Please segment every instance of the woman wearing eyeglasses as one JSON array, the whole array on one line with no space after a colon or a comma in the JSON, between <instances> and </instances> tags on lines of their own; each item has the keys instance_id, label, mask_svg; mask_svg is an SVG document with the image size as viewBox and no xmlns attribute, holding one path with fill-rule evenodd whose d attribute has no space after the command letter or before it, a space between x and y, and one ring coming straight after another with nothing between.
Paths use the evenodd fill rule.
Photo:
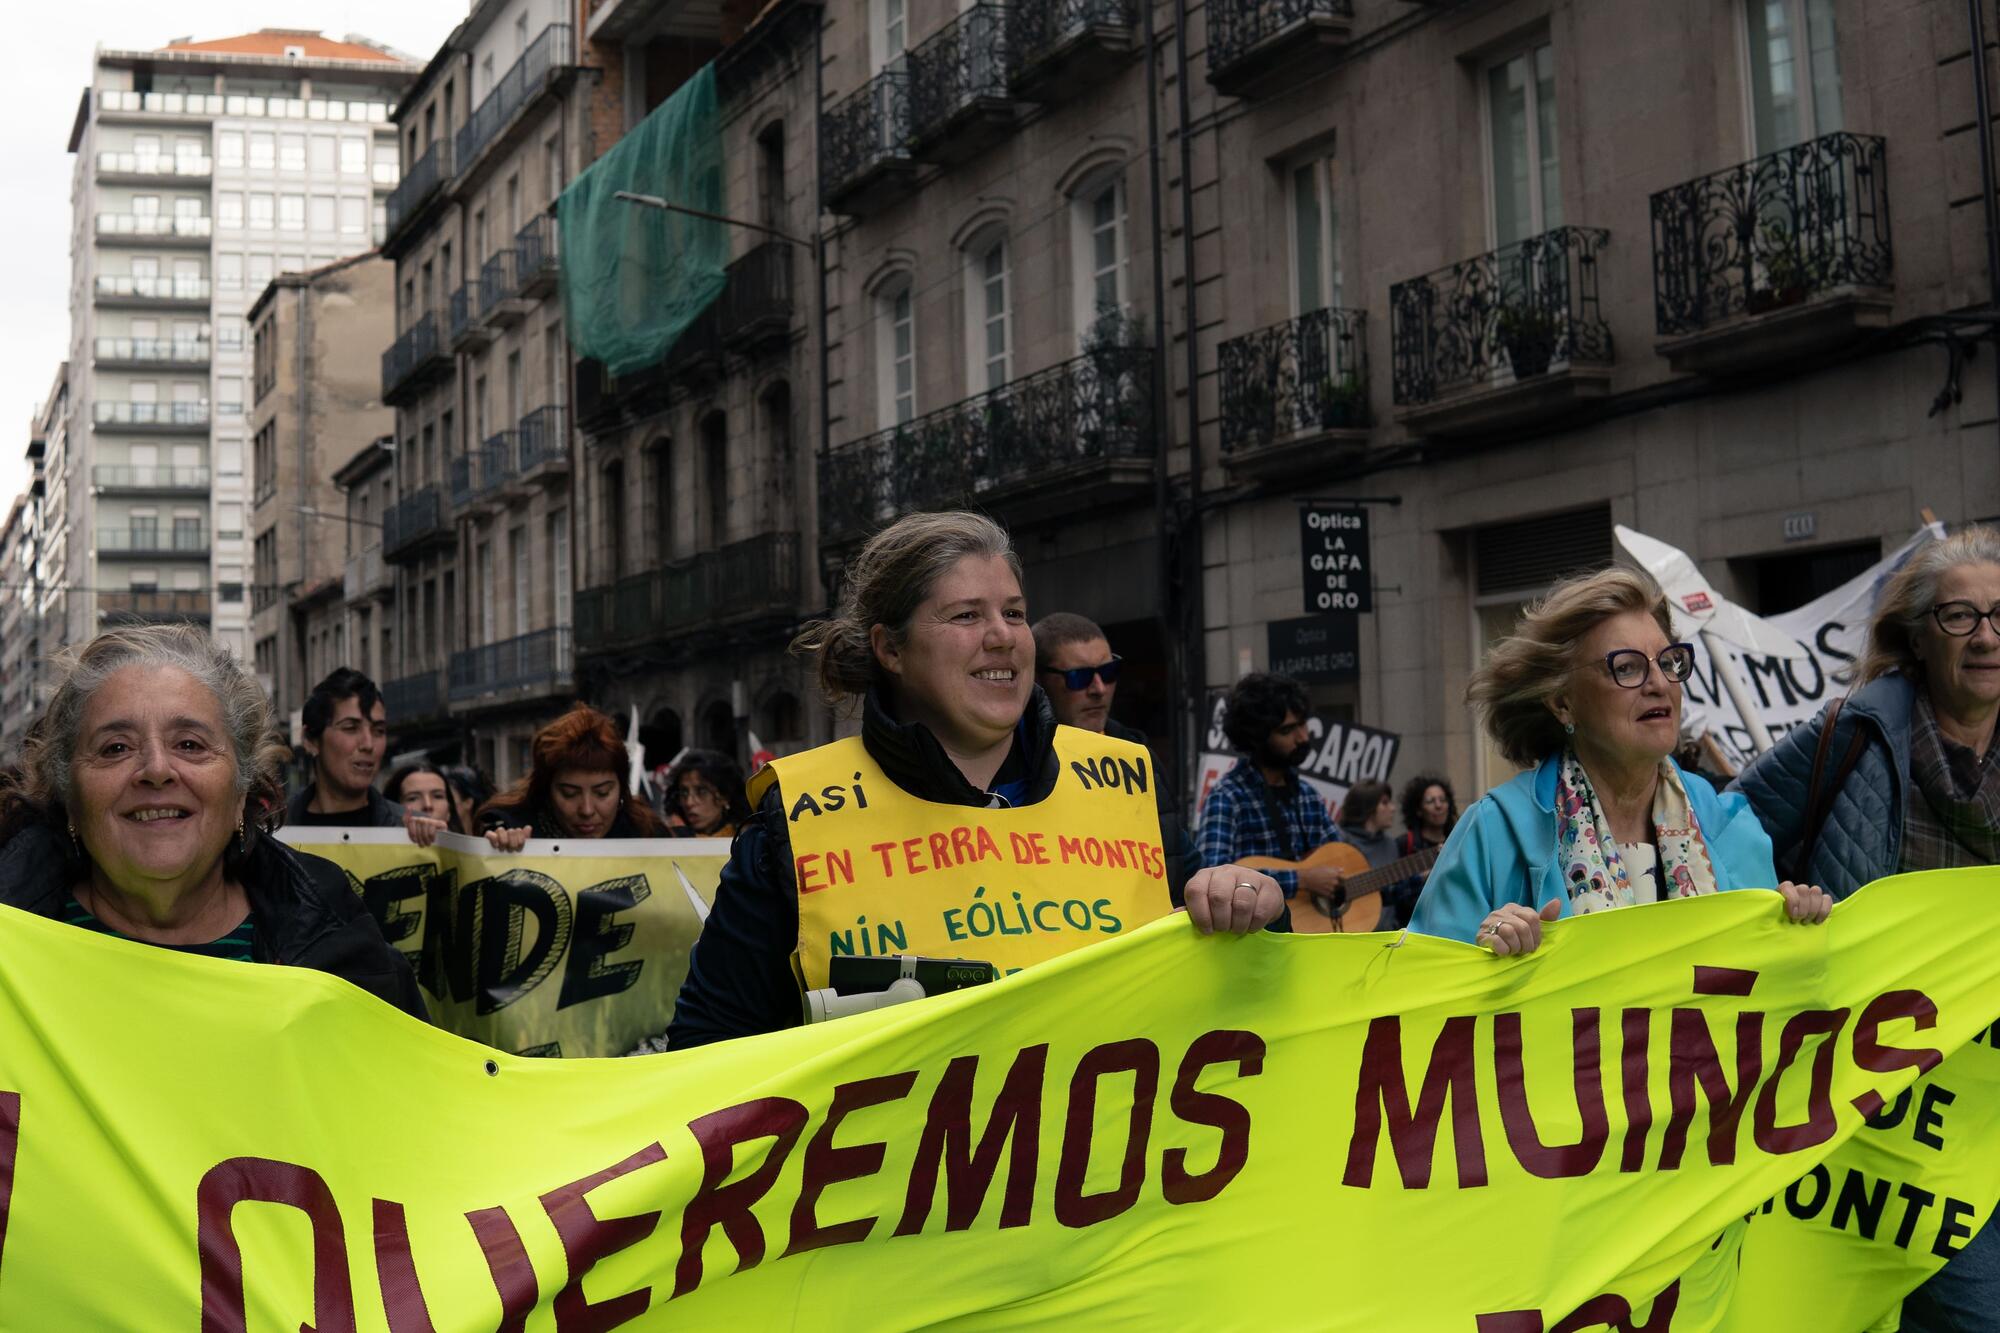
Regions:
<instances>
[{"instance_id":1,"label":"woman wearing eyeglasses","mask_svg":"<svg viewBox=\"0 0 2000 1333\"><path fill-rule=\"evenodd\" d=\"M1728 890L1778 886L1791 920L1824 922L1832 900L1816 887L1777 882L1769 838L1742 797L1718 794L1704 779L1683 772L1670 757L1679 737L1683 683L1694 669L1693 649L1672 639L1670 611L1658 586L1643 573L1617 568L1558 584L1489 655L1467 690L1492 739L1507 759L1529 770L1485 795L1460 819L1416 904L1411 930L1480 944L1505 957L1539 948L1544 923L1560 917Z\"/></svg>"},{"instance_id":2,"label":"woman wearing eyeglasses","mask_svg":"<svg viewBox=\"0 0 2000 1333\"><path fill-rule=\"evenodd\" d=\"M735 762L720 752L696 749L685 752L666 776L666 799L669 823L669 837L732 838L751 813L741 772Z\"/></svg>"}]
</instances>

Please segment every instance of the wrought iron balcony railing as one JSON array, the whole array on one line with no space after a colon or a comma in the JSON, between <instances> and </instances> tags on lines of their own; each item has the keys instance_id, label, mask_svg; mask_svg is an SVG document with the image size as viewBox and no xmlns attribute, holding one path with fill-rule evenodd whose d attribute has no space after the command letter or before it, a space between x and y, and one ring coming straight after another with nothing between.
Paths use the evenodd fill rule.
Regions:
<instances>
[{"instance_id":1,"label":"wrought iron balcony railing","mask_svg":"<svg viewBox=\"0 0 2000 1333\"><path fill-rule=\"evenodd\" d=\"M387 399L421 366L440 355L437 319L435 313L427 312L414 322L382 355L382 393Z\"/></svg>"},{"instance_id":2,"label":"wrought iron balcony railing","mask_svg":"<svg viewBox=\"0 0 2000 1333\"><path fill-rule=\"evenodd\" d=\"M488 644L452 652L449 663L449 699L455 703L489 694L531 691L566 692L574 676L574 652L570 627L555 627Z\"/></svg>"},{"instance_id":3,"label":"wrought iron balcony railing","mask_svg":"<svg viewBox=\"0 0 2000 1333\"><path fill-rule=\"evenodd\" d=\"M1221 448L1226 452L1257 448L1290 437L1338 429L1361 429L1369 425L1365 311L1330 308L1313 311L1221 344L1218 351L1221 404Z\"/></svg>"},{"instance_id":4,"label":"wrought iron balcony railing","mask_svg":"<svg viewBox=\"0 0 2000 1333\"><path fill-rule=\"evenodd\" d=\"M1610 363L1613 338L1600 308L1598 253L1609 241L1609 232L1594 228L1562 227L1391 287L1393 399L1398 406L1424 405L1456 390L1495 383L1507 375L1522 381L1557 366Z\"/></svg>"},{"instance_id":5,"label":"wrought iron balcony railing","mask_svg":"<svg viewBox=\"0 0 2000 1333\"><path fill-rule=\"evenodd\" d=\"M1291 40L1294 33L1316 24L1328 22L1345 23L1353 21L1353 0L1216 0L1208 12L1208 66L1211 80L1227 84L1229 74L1261 49L1281 40Z\"/></svg>"},{"instance_id":6,"label":"wrought iron balcony railing","mask_svg":"<svg viewBox=\"0 0 2000 1333\"><path fill-rule=\"evenodd\" d=\"M142 276L100 275L95 280L96 297L101 300L121 300L154 301L189 304L207 304L211 296L211 282L205 278L169 276Z\"/></svg>"},{"instance_id":7,"label":"wrought iron balcony railing","mask_svg":"<svg viewBox=\"0 0 2000 1333\"><path fill-rule=\"evenodd\" d=\"M559 273L558 244L558 227L554 218L542 213L520 229L515 238L517 291L522 295L538 294L553 289Z\"/></svg>"},{"instance_id":8,"label":"wrought iron balcony railing","mask_svg":"<svg viewBox=\"0 0 2000 1333\"><path fill-rule=\"evenodd\" d=\"M1044 71L1056 65L1068 49L1089 44L1104 48L1103 54L1117 56L1135 47L1139 21L1136 0L1009 0L1007 7L1007 50L1010 81L1019 92L1041 86Z\"/></svg>"},{"instance_id":9,"label":"wrought iron balcony railing","mask_svg":"<svg viewBox=\"0 0 2000 1333\"><path fill-rule=\"evenodd\" d=\"M518 452L518 471L524 475L548 464L568 462L568 435L565 409L559 405L551 405L534 410L523 417L516 433Z\"/></svg>"},{"instance_id":10,"label":"wrought iron balcony railing","mask_svg":"<svg viewBox=\"0 0 2000 1333\"><path fill-rule=\"evenodd\" d=\"M128 591L112 590L98 593L98 613L105 622L113 624L138 624L185 621L207 621L211 614L211 594L204 590L165 590L154 588L135 588Z\"/></svg>"},{"instance_id":11,"label":"wrought iron balcony railing","mask_svg":"<svg viewBox=\"0 0 2000 1333\"><path fill-rule=\"evenodd\" d=\"M384 514L382 547L385 558L393 560L427 540L443 538L448 532L440 488L433 483L404 496Z\"/></svg>"},{"instance_id":12,"label":"wrought iron balcony railing","mask_svg":"<svg viewBox=\"0 0 2000 1333\"><path fill-rule=\"evenodd\" d=\"M176 492L205 492L210 484L210 470L205 467L183 467L96 465L91 471L92 484L101 491Z\"/></svg>"},{"instance_id":13,"label":"wrought iron balcony railing","mask_svg":"<svg viewBox=\"0 0 2000 1333\"><path fill-rule=\"evenodd\" d=\"M93 420L100 425L125 426L140 428L175 429L198 429L207 427L210 419L209 403L203 402L136 402L98 400L93 407Z\"/></svg>"},{"instance_id":14,"label":"wrought iron balcony railing","mask_svg":"<svg viewBox=\"0 0 2000 1333\"><path fill-rule=\"evenodd\" d=\"M470 283L451 292L447 304L448 308L447 317L448 338L451 345L456 348L475 328L475 307L476 290Z\"/></svg>"},{"instance_id":15,"label":"wrought iron balcony railing","mask_svg":"<svg viewBox=\"0 0 2000 1333\"><path fill-rule=\"evenodd\" d=\"M923 145L937 144L951 135L963 117L978 113L983 107L1007 111L1011 106L1008 85L1007 30L1005 9L991 0L976 0L946 26L907 53L910 138L921 157Z\"/></svg>"},{"instance_id":16,"label":"wrought iron balcony railing","mask_svg":"<svg viewBox=\"0 0 2000 1333\"><path fill-rule=\"evenodd\" d=\"M205 340L115 337L99 337L94 340L94 356L99 363L124 363L196 366L209 364L211 355L210 344Z\"/></svg>"},{"instance_id":17,"label":"wrought iron balcony railing","mask_svg":"<svg viewBox=\"0 0 2000 1333\"><path fill-rule=\"evenodd\" d=\"M392 726L439 718L446 714L446 703L442 674L436 670L427 670L390 680L382 688L386 716Z\"/></svg>"},{"instance_id":18,"label":"wrought iron balcony railing","mask_svg":"<svg viewBox=\"0 0 2000 1333\"><path fill-rule=\"evenodd\" d=\"M96 531L96 547L99 552L132 555L189 555L206 553L209 546L208 534L204 528L177 526L171 529L161 529L157 527L101 528Z\"/></svg>"},{"instance_id":19,"label":"wrought iron balcony railing","mask_svg":"<svg viewBox=\"0 0 2000 1333\"><path fill-rule=\"evenodd\" d=\"M1872 136L1836 132L1664 190L1651 196L1656 324L1660 336L1690 335L1735 315L1758 314L1801 303L1818 294L1847 287L1887 287L1893 279L1885 140Z\"/></svg>"},{"instance_id":20,"label":"wrought iron balcony railing","mask_svg":"<svg viewBox=\"0 0 2000 1333\"><path fill-rule=\"evenodd\" d=\"M512 480L515 474L518 443L518 432L512 428L489 435L478 447L472 456L475 461L475 482L474 499L480 499L496 494Z\"/></svg>"},{"instance_id":21,"label":"wrought iron balcony railing","mask_svg":"<svg viewBox=\"0 0 2000 1333\"><path fill-rule=\"evenodd\" d=\"M482 264L479 281L480 305L480 318L491 318L503 303L513 298L517 289L516 266L516 252L510 248L493 252Z\"/></svg>"},{"instance_id":22,"label":"wrought iron balcony railing","mask_svg":"<svg viewBox=\"0 0 2000 1333\"><path fill-rule=\"evenodd\" d=\"M462 174L474 165L485 148L503 131L519 110L542 91L551 71L573 63L572 29L567 23L548 24L498 80L456 135L456 171Z\"/></svg>"},{"instance_id":23,"label":"wrought iron balcony railing","mask_svg":"<svg viewBox=\"0 0 2000 1333\"><path fill-rule=\"evenodd\" d=\"M1157 447L1152 416L1154 351L1143 347L1104 347L941 410L837 448L820 459L820 527L829 537L844 538L864 533L898 514L1003 499L1009 492L1047 484L1080 466L1154 457Z\"/></svg>"},{"instance_id":24,"label":"wrought iron balcony railing","mask_svg":"<svg viewBox=\"0 0 2000 1333\"><path fill-rule=\"evenodd\" d=\"M799 608L798 537L785 531L741 541L662 568L645 571L580 593L577 602L577 641L582 651L597 651L656 640L708 626L766 616L795 614Z\"/></svg>"},{"instance_id":25,"label":"wrought iron balcony railing","mask_svg":"<svg viewBox=\"0 0 2000 1333\"><path fill-rule=\"evenodd\" d=\"M440 138L434 141L414 162L385 200L386 231L393 236L451 176L451 145L449 140Z\"/></svg>"},{"instance_id":26,"label":"wrought iron balcony railing","mask_svg":"<svg viewBox=\"0 0 2000 1333\"><path fill-rule=\"evenodd\" d=\"M389 592L394 586L385 560L382 545L377 542L352 555L345 562L343 572L343 598L350 602L360 601L372 595Z\"/></svg>"},{"instance_id":27,"label":"wrought iron balcony railing","mask_svg":"<svg viewBox=\"0 0 2000 1333\"><path fill-rule=\"evenodd\" d=\"M730 346L745 346L788 336L793 322L792 244L774 240L759 245L729 265L727 284L717 300L719 307L718 320L723 341Z\"/></svg>"},{"instance_id":28,"label":"wrought iron balcony railing","mask_svg":"<svg viewBox=\"0 0 2000 1333\"><path fill-rule=\"evenodd\" d=\"M123 236L158 239L206 239L212 235L212 219L206 216L101 212L94 217L98 236Z\"/></svg>"},{"instance_id":29,"label":"wrought iron balcony railing","mask_svg":"<svg viewBox=\"0 0 2000 1333\"><path fill-rule=\"evenodd\" d=\"M821 171L824 197L831 203L859 184L867 175L885 166L909 161L911 110L908 70L901 65L885 70L829 110L821 124Z\"/></svg>"}]
</instances>

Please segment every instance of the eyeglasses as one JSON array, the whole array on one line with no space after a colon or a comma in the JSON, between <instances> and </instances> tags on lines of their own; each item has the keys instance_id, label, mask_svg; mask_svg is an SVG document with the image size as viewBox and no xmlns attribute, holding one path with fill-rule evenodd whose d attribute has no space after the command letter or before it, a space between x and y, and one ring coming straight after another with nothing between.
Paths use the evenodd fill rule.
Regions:
<instances>
[{"instance_id":1,"label":"eyeglasses","mask_svg":"<svg viewBox=\"0 0 2000 1333\"><path fill-rule=\"evenodd\" d=\"M1695 660L1693 647L1686 643L1674 643L1663 649L1657 658L1650 658L1640 650L1628 649L1615 650L1604 657L1603 662L1617 686L1629 689L1642 687L1649 675L1649 668L1656 663L1664 679L1676 683L1685 682L1693 672Z\"/></svg>"},{"instance_id":2,"label":"eyeglasses","mask_svg":"<svg viewBox=\"0 0 2000 1333\"><path fill-rule=\"evenodd\" d=\"M1080 692L1089 688L1093 676L1101 679L1106 686L1115 685L1120 673L1122 656L1115 654L1106 663L1063 670L1052 668L1043 668L1044 673L1062 676L1066 688L1073 692Z\"/></svg>"},{"instance_id":3,"label":"eyeglasses","mask_svg":"<svg viewBox=\"0 0 2000 1333\"><path fill-rule=\"evenodd\" d=\"M677 795L682 801L697 800L713 802L721 802L720 793L713 788L705 785L682 785L675 790Z\"/></svg>"},{"instance_id":4,"label":"eyeglasses","mask_svg":"<svg viewBox=\"0 0 2000 1333\"><path fill-rule=\"evenodd\" d=\"M1931 613L1938 626L1945 634L1955 637L1966 637L1975 633L1981 621L1985 619L2000 635L2000 604L1983 613L1970 602L1954 601L1933 605Z\"/></svg>"}]
</instances>

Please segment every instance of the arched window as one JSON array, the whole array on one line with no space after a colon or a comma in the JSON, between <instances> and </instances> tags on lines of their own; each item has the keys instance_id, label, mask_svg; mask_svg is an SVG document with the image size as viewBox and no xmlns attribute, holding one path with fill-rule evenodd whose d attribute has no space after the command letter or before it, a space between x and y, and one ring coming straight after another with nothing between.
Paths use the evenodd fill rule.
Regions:
<instances>
[{"instance_id":1,"label":"arched window","mask_svg":"<svg viewBox=\"0 0 2000 1333\"><path fill-rule=\"evenodd\" d=\"M600 492L600 521L601 545L599 553L600 567L604 569L607 582L615 582L626 573L625 561L624 468L621 460L613 459L602 470ZM489 587L481 589L481 595L492 592Z\"/></svg>"},{"instance_id":2,"label":"arched window","mask_svg":"<svg viewBox=\"0 0 2000 1333\"><path fill-rule=\"evenodd\" d=\"M798 698L789 692L780 690L773 693L764 701L758 728L759 739L769 745L803 740L802 711Z\"/></svg>"},{"instance_id":3,"label":"arched window","mask_svg":"<svg viewBox=\"0 0 2000 1333\"><path fill-rule=\"evenodd\" d=\"M766 482L763 488L764 523L768 530L781 530L788 525L794 466L792 428L792 407L789 384L779 380L767 388L759 398L765 447Z\"/></svg>"},{"instance_id":4,"label":"arched window","mask_svg":"<svg viewBox=\"0 0 2000 1333\"><path fill-rule=\"evenodd\" d=\"M1091 176L1071 197L1071 245L1075 325L1079 347L1087 345L1099 321L1124 312L1130 299L1126 196L1121 168Z\"/></svg>"},{"instance_id":5,"label":"arched window","mask_svg":"<svg viewBox=\"0 0 2000 1333\"><path fill-rule=\"evenodd\" d=\"M917 370L913 307L913 281L909 274L900 275L880 290L876 298L878 390L878 426L885 428L910 421L916 414L916 380Z\"/></svg>"},{"instance_id":6,"label":"arched window","mask_svg":"<svg viewBox=\"0 0 2000 1333\"><path fill-rule=\"evenodd\" d=\"M965 250L965 280L969 391L974 395L1001 387L1011 378L1010 257L1005 231L990 230L977 236Z\"/></svg>"},{"instance_id":7,"label":"arched window","mask_svg":"<svg viewBox=\"0 0 2000 1333\"><path fill-rule=\"evenodd\" d=\"M733 756L737 753L736 727L732 707L727 699L718 699L707 705L702 712L701 738L703 746Z\"/></svg>"},{"instance_id":8,"label":"arched window","mask_svg":"<svg viewBox=\"0 0 2000 1333\"><path fill-rule=\"evenodd\" d=\"M647 480L646 505L651 553L657 563L663 565L673 558L673 535L678 527L675 518L675 496L672 440L663 436L653 441L646 453Z\"/></svg>"}]
</instances>

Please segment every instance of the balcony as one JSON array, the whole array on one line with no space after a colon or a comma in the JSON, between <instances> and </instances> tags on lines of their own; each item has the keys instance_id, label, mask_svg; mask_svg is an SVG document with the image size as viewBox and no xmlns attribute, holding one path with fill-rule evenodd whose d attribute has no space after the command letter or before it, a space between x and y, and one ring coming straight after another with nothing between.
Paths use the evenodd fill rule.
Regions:
<instances>
[{"instance_id":1,"label":"balcony","mask_svg":"<svg viewBox=\"0 0 2000 1333\"><path fill-rule=\"evenodd\" d=\"M427 550L450 545L456 540L455 530L446 522L442 493L439 485L431 484L405 496L389 509L384 516L382 549L384 558L392 563L414 559Z\"/></svg>"},{"instance_id":2,"label":"balcony","mask_svg":"<svg viewBox=\"0 0 2000 1333\"><path fill-rule=\"evenodd\" d=\"M517 294L523 298L536 299L555 293L559 282L558 226L554 217L542 213L519 231L515 238Z\"/></svg>"},{"instance_id":3,"label":"balcony","mask_svg":"<svg viewBox=\"0 0 2000 1333\"><path fill-rule=\"evenodd\" d=\"M381 688L387 720L394 727L441 720L448 716L442 674L435 669L390 680Z\"/></svg>"},{"instance_id":4,"label":"balcony","mask_svg":"<svg viewBox=\"0 0 2000 1333\"><path fill-rule=\"evenodd\" d=\"M452 176L452 145L448 139L437 139L421 154L386 197L384 249L389 249L391 242L399 242L428 211L428 206L441 198L441 188Z\"/></svg>"},{"instance_id":5,"label":"balcony","mask_svg":"<svg viewBox=\"0 0 2000 1333\"><path fill-rule=\"evenodd\" d=\"M776 240L761 244L729 265L726 287L717 299L719 332L725 346L738 351L751 351L789 343L795 316L792 277L793 248L790 243Z\"/></svg>"},{"instance_id":6,"label":"balcony","mask_svg":"<svg viewBox=\"0 0 2000 1333\"><path fill-rule=\"evenodd\" d=\"M430 312L420 317L381 355L382 400L389 405L400 405L418 390L450 373L452 364L449 354L439 343L437 314Z\"/></svg>"},{"instance_id":7,"label":"balcony","mask_svg":"<svg viewBox=\"0 0 2000 1333\"><path fill-rule=\"evenodd\" d=\"M732 544L665 567L636 574L609 585L582 590L575 605L578 651L603 652L677 640L683 654L715 643L715 633L776 620L789 624L800 611L798 541L796 533L775 533Z\"/></svg>"},{"instance_id":8,"label":"balcony","mask_svg":"<svg viewBox=\"0 0 2000 1333\"><path fill-rule=\"evenodd\" d=\"M509 328L519 323L534 308L534 302L521 298L517 269L518 252L511 248L492 253L481 266L479 285L481 320L498 328Z\"/></svg>"},{"instance_id":9,"label":"balcony","mask_svg":"<svg viewBox=\"0 0 2000 1333\"><path fill-rule=\"evenodd\" d=\"M1208 11L1208 80L1220 93L1237 97L1261 97L1281 90L1333 66L1353 32L1353 0L1216 0Z\"/></svg>"},{"instance_id":10,"label":"balcony","mask_svg":"<svg viewBox=\"0 0 2000 1333\"><path fill-rule=\"evenodd\" d=\"M207 245L212 235L212 219L207 216L193 216L100 212L95 215L95 232L100 241L108 243L132 243L148 245Z\"/></svg>"},{"instance_id":11,"label":"balcony","mask_svg":"<svg viewBox=\"0 0 2000 1333\"><path fill-rule=\"evenodd\" d=\"M922 161L950 165L968 160L1014 131L1016 109L1008 83L1006 10L990 0L976 0L944 28L907 53L911 155Z\"/></svg>"},{"instance_id":12,"label":"balcony","mask_svg":"<svg viewBox=\"0 0 2000 1333\"><path fill-rule=\"evenodd\" d=\"M1222 459L1231 472L1260 477L1285 477L1355 461L1366 448L1371 424L1364 310L1330 309L1317 310L1222 343L1218 349Z\"/></svg>"},{"instance_id":13,"label":"balcony","mask_svg":"<svg viewBox=\"0 0 2000 1333\"><path fill-rule=\"evenodd\" d=\"M211 345L204 340L114 337L99 337L94 340L93 357L95 364L105 369L128 368L205 368L211 359Z\"/></svg>"},{"instance_id":14,"label":"balcony","mask_svg":"<svg viewBox=\"0 0 2000 1333\"><path fill-rule=\"evenodd\" d=\"M207 623L211 617L211 595L208 591L188 590L164 590L153 588L134 588L128 591L106 591L98 593L98 611L100 619L106 626L188 622Z\"/></svg>"},{"instance_id":15,"label":"balcony","mask_svg":"<svg viewBox=\"0 0 2000 1333\"><path fill-rule=\"evenodd\" d=\"M99 528L96 533L96 552L100 557L173 558L205 557L210 549L206 529L178 525L165 531L154 525L126 528Z\"/></svg>"},{"instance_id":16,"label":"balcony","mask_svg":"<svg viewBox=\"0 0 2000 1333\"><path fill-rule=\"evenodd\" d=\"M680 335L661 361L661 372L669 382L694 387L710 385L720 379L723 367L723 356L720 319L721 300L720 296L702 310Z\"/></svg>"},{"instance_id":17,"label":"balcony","mask_svg":"<svg viewBox=\"0 0 2000 1333\"><path fill-rule=\"evenodd\" d=\"M483 154L506 135L521 110L532 103L550 86L552 75L560 75L573 65L572 28L567 24L551 24L546 27L499 79L468 120L457 131L455 142L457 175L464 176L476 169Z\"/></svg>"},{"instance_id":18,"label":"balcony","mask_svg":"<svg viewBox=\"0 0 2000 1333\"><path fill-rule=\"evenodd\" d=\"M1016 97L1028 101L1053 103L1092 89L1128 62L1139 51L1140 35L1136 0L1010 0L1007 9L1008 83Z\"/></svg>"},{"instance_id":19,"label":"balcony","mask_svg":"<svg viewBox=\"0 0 2000 1333\"><path fill-rule=\"evenodd\" d=\"M517 444L516 480L546 485L558 483L569 473L569 441L565 409L558 404L535 409L523 417L515 434Z\"/></svg>"},{"instance_id":20,"label":"balcony","mask_svg":"<svg viewBox=\"0 0 2000 1333\"><path fill-rule=\"evenodd\" d=\"M556 627L489 644L452 652L449 663L449 702L455 707L514 702L539 696L569 694L574 686L574 653L570 628Z\"/></svg>"},{"instance_id":21,"label":"balcony","mask_svg":"<svg viewBox=\"0 0 2000 1333\"><path fill-rule=\"evenodd\" d=\"M205 494L210 487L210 470L205 467L176 467L109 465L95 465L91 471L92 486L101 494Z\"/></svg>"},{"instance_id":22,"label":"balcony","mask_svg":"<svg viewBox=\"0 0 2000 1333\"><path fill-rule=\"evenodd\" d=\"M207 308L211 298L211 284L207 278L152 276L99 275L94 281L95 303L104 306L134 306L145 307L168 306Z\"/></svg>"},{"instance_id":23,"label":"balcony","mask_svg":"<svg viewBox=\"0 0 2000 1333\"><path fill-rule=\"evenodd\" d=\"M447 325L451 350L455 353L471 350L486 346L492 340L492 332L478 317L478 286L469 282L452 292L448 300Z\"/></svg>"},{"instance_id":24,"label":"balcony","mask_svg":"<svg viewBox=\"0 0 2000 1333\"><path fill-rule=\"evenodd\" d=\"M1818 354L1890 324L1893 284L1885 141L1877 137L1837 132L1662 191L1651 197L1657 349L1675 370L1727 377Z\"/></svg>"},{"instance_id":25,"label":"balcony","mask_svg":"<svg viewBox=\"0 0 2000 1333\"><path fill-rule=\"evenodd\" d=\"M1158 445L1152 417L1156 355L1145 347L1105 347L939 411L835 449L819 462L819 503L823 545L843 545L859 540L900 514L968 505L1037 520L1151 494Z\"/></svg>"},{"instance_id":26,"label":"balcony","mask_svg":"<svg viewBox=\"0 0 2000 1333\"><path fill-rule=\"evenodd\" d=\"M99 180L105 183L153 183L178 180L207 180L213 175L213 160L206 156L171 156L114 152L99 152L96 156L96 169Z\"/></svg>"},{"instance_id":27,"label":"balcony","mask_svg":"<svg viewBox=\"0 0 2000 1333\"><path fill-rule=\"evenodd\" d=\"M135 402L99 400L93 404L93 422L98 427L141 433L206 433L210 420L209 404L205 402Z\"/></svg>"},{"instance_id":28,"label":"balcony","mask_svg":"<svg viewBox=\"0 0 2000 1333\"><path fill-rule=\"evenodd\" d=\"M394 587L393 576L384 557L382 545L378 543L348 557L344 565L342 590L344 600L351 605L371 599L386 601L393 597Z\"/></svg>"},{"instance_id":29,"label":"balcony","mask_svg":"<svg viewBox=\"0 0 2000 1333\"><path fill-rule=\"evenodd\" d=\"M98 94L98 109L104 119L124 119L129 117L266 118L376 124L387 124L391 107L386 103L314 98L293 98L224 94L145 92L126 90L101 90Z\"/></svg>"},{"instance_id":30,"label":"balcony","mask_svg":"<svg viewBox=\"0 0 2000 1333\"><path fill-rule=\"evenodd\" d=\"M1608 231L1566 226L1391 287L1393 397L1401 421L1418 435L1463 434L1558 418L1608 394L1613 351L1612 336L1600 309L1598 252L1609 243Z\"/></svg>"},{"instance_id":31,"label":"balcony","mask_svg":"<svg viewBox=\"0 0 2000 1333\"><path fill-rule=\"evenodd\" d=\"M907 69L899 67L885 70L828 111L821 124L820 164L823 201L829 212L858 218L875 213L906 196L913 188L917 165L910 151L911 110Z\"/></svg>"}]
</instances>

